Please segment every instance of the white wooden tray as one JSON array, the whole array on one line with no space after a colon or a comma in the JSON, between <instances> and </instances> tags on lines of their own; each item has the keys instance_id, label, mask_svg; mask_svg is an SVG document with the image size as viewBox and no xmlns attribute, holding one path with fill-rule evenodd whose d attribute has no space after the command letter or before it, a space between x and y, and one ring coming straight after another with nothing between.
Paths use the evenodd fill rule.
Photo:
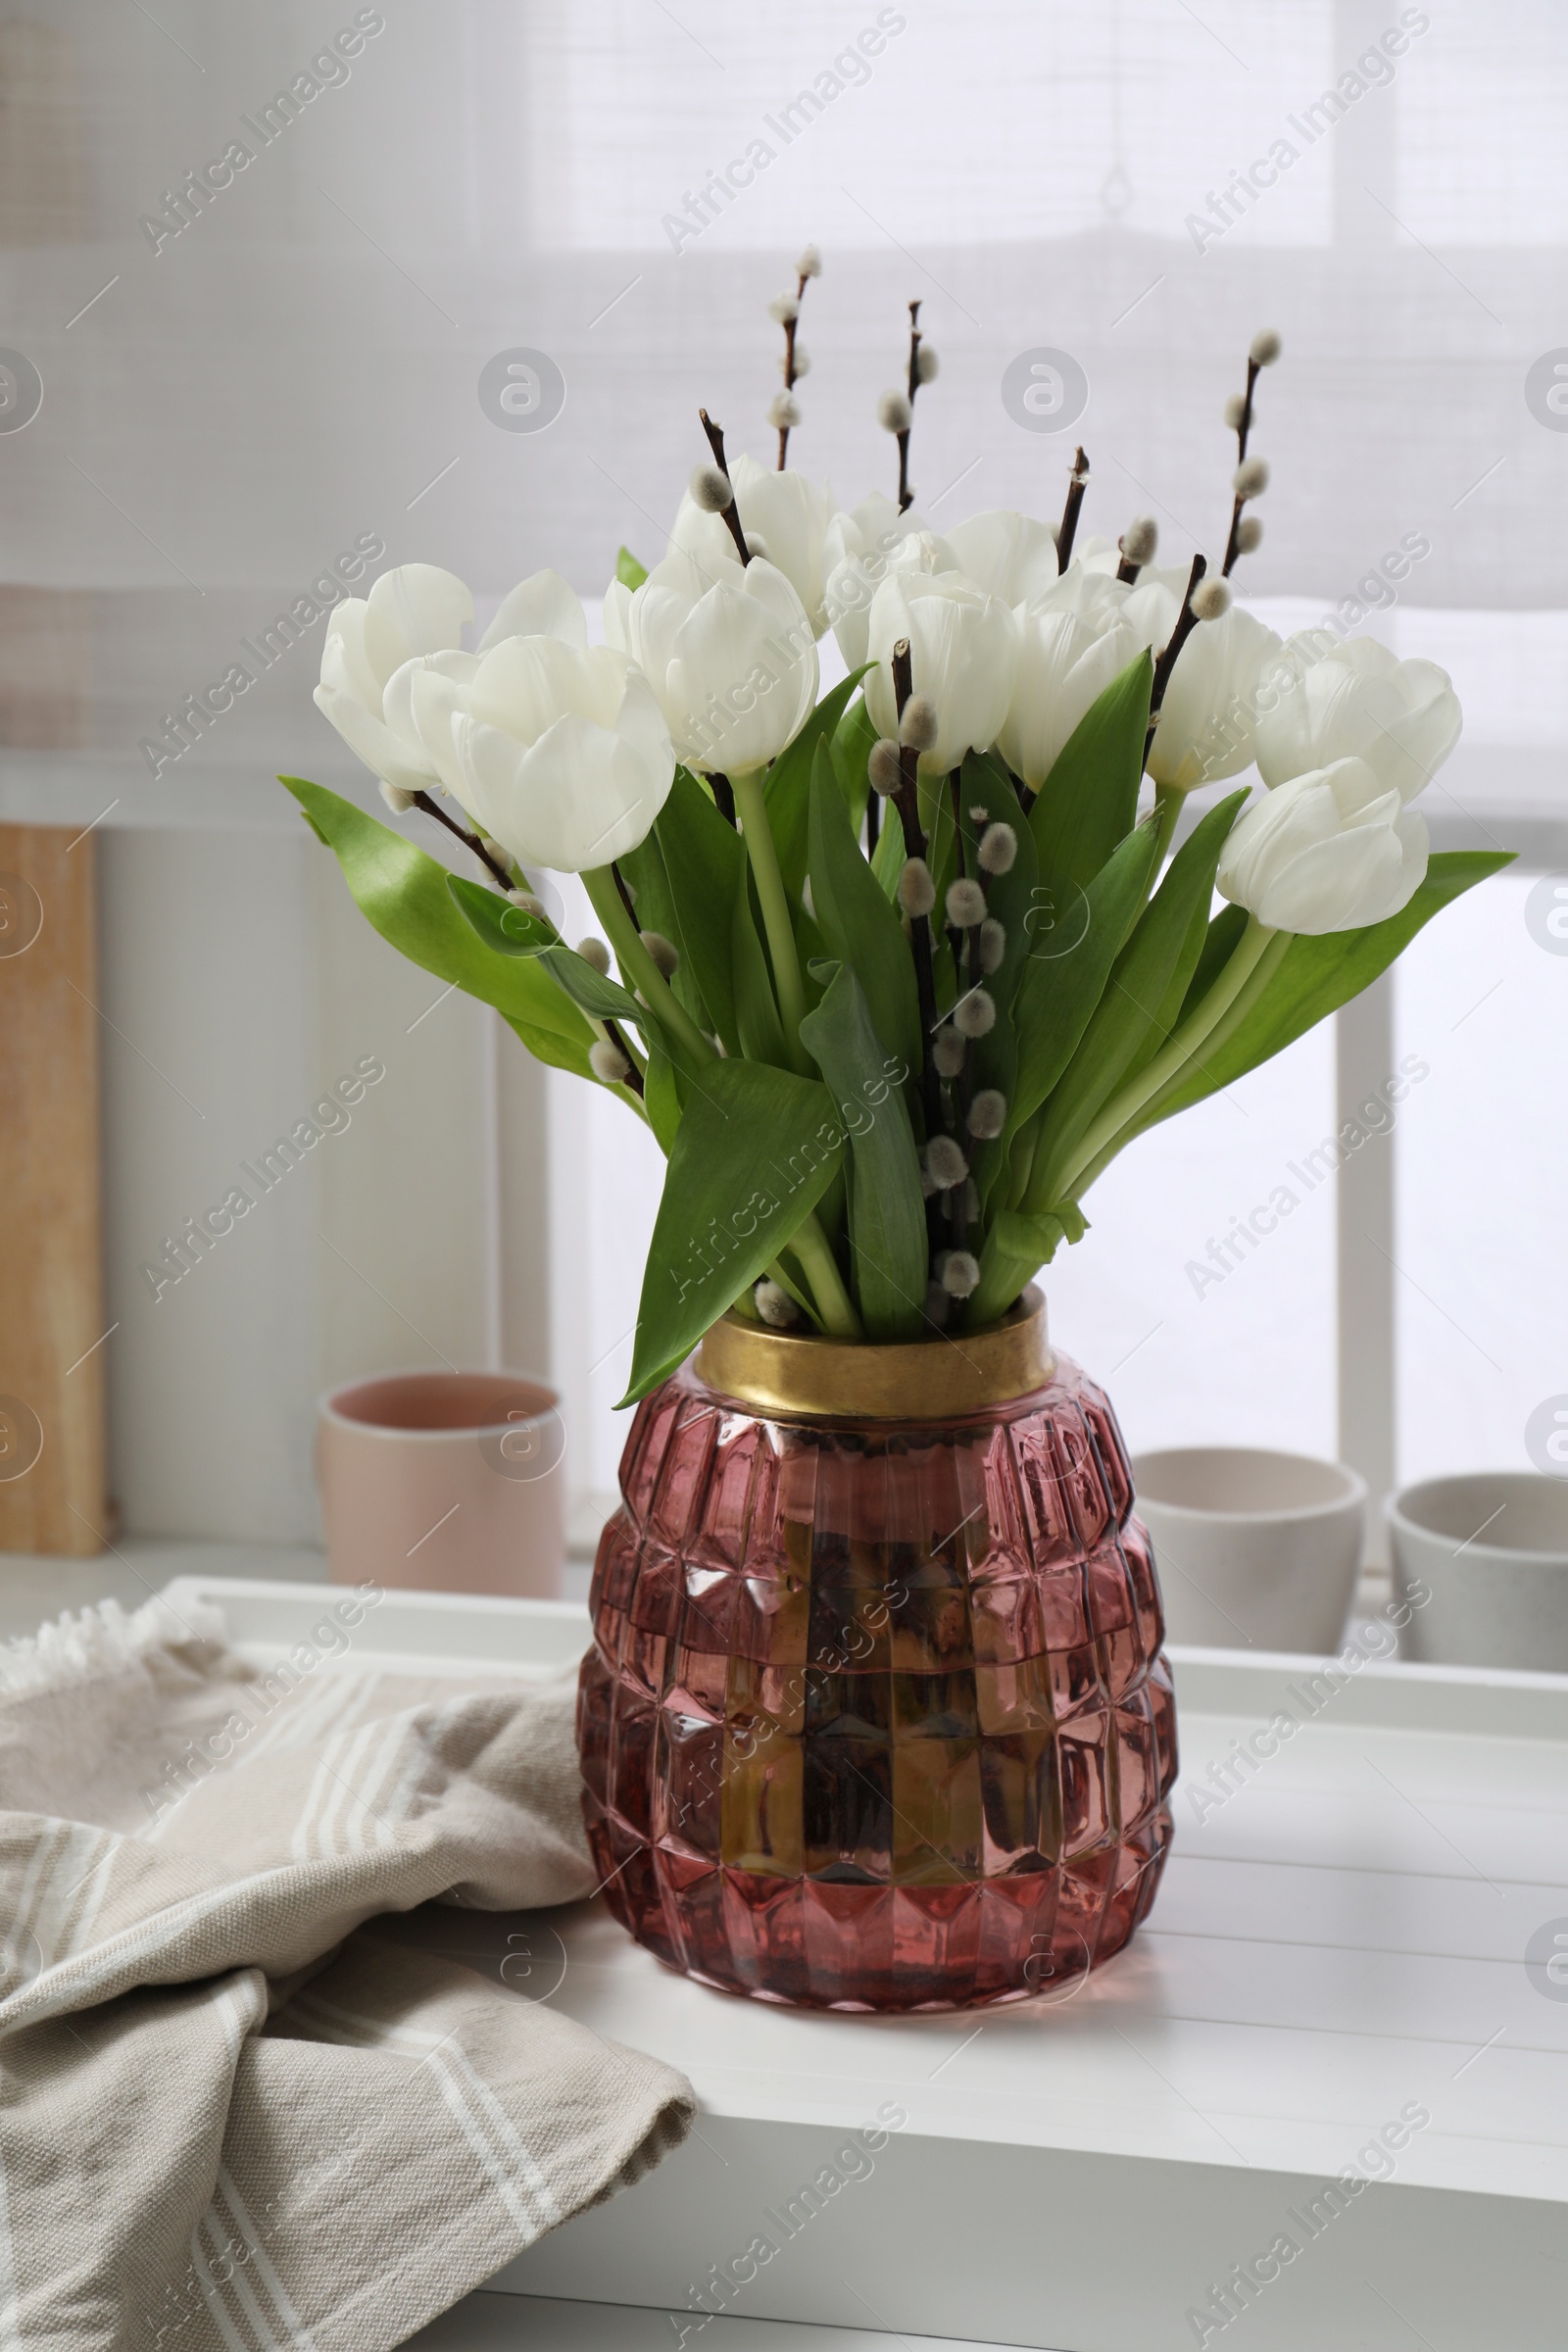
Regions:
<instances>
[{"instance_id":1,"label":"white wooden tray","mask_svg":"<svg viewBox=\"0 0 1568 2352\"><path fill-rule=\"evenodd\" d=\"M697 2135L647 2181L535 2246L428 2340L448 2347L566 2342L541 2303L519 2303L509 2334L505 2295L616 2306L625 2323L570 2341L713 2352L787 2343L757 2321L1090 2352L1165 2352L1230 2334L1256 2352L1559 2352L1568 2336L1568 1988L1525 1956L1568 1947L1568 1678L1369 1663L1337 1687L1317 1660L1174 1650L1183 1761L1174 1850L1152 1916L1124 1955L1065 1995L973 2017L863 2020L774 2009L706 1991L659 1967L596 1903L523 1920L428 1907L406 1932L687 2071L702 2101ZM416 1662L438 1674L509 1666L527 1680L557 1673L587 1638L577 1606L388 1592L342 1670ZM168 1592L222 1607L239 1647L267 1661L304 1631L323 1596L302 1586L190 1579ZM858 2127L890 2109L904 2116L867 2173L821 2197L793 2236L772 2224ZM1282 1712L1301 1727L1259 1764L1236 1766L1237 1747ZM755 2278L721 2288L717 2278L761 2230L782 2242ZM699 2331L690 2308L703 2300L727 2314Z\"/></svg>"}]
</instances>

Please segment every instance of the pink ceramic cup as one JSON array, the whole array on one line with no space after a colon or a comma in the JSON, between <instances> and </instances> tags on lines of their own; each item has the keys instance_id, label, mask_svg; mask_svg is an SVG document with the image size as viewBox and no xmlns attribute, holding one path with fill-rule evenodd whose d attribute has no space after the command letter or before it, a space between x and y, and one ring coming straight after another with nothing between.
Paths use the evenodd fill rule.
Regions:
<instances>
[{"instance_id":1,"label":"pink ceramic cup","mask_svg":"<svg viewBox=\"0 0 1568 2352\"><path fill-rule=\"evenodd\" d=\"M557 1394L537 1381L513 1373L423 1370L371 1377L340 1388L321 1399L318 1409L316 1460L332 1580L437 1591L548 1597L559 1596L565 1544L564 1433Z\"/></svg>"}]
</instances>

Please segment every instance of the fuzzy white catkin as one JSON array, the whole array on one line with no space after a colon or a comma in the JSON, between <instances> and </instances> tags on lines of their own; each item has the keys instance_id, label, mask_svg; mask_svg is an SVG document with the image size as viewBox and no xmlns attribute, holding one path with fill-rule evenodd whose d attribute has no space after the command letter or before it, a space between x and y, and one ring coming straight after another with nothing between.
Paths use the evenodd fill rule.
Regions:
<instances>
[{"instance_id":1,"label":"fuzzy white catkin","mask_svg":"<svg viewBox=\"0 0 1568 2352\"><path fill-rule=\"evenodd\" d=\"M543 903L532 893L519 889L510 889L506 895L510 902L537 920L548 920L547 911Z\"/></svg>"},{"instance_id":2,"label":"fuzzy white catkin","mask_svg":"<svg viewBox=\"0 0 1568 2352\"><path fill-rule=\"evenodd\" d=\"M797 340L792 353L781 353L778 357L778 365L781 372L798 380L805 377L810 370L810 359L807 348Z\"/></svg>"},{"instance_id":3,"label":"fuzzy white catkin","mask_svg":"<svg viewBox=\"0 0 1568 2352\"><path fill-rule=\"evenodd\" d=\"M995 875L1005 875L1016 860L1018 843L1015 829L1004 821L999 820L988 826L981 839L978 850L978 862L985 872Z\"/></svg>"},{"instance_id":4,"label":"fuzzy white catkin","mask_svg":"<svg viewBox=\"0 0 1568 2352\"><path fill-rule=\"evenodd\" d=\"M800 301L793 292L786 292L772 299L767 306L771 318L780 324L793 323L800 316Z\"/></svg>"},{"instance_id":5,"label":"fuzzy white catkin","mask_svg":"<svg viewBox=\"0 0 1568 2352\"><path fill-rule=\"evenodd\" d=\"M1271 366L1277 362L1282 352L1282 340L1278 331L1271 328L1259 330L1253 337L1250 350L1250 358L1252 364L1260 368Z\"/></svg>"},{"instance_id":6,"label":"fuzzy white catkin","mask_svg":"<svg viewBox=\"0 0 1568 2352\"><path fill-rule=\"evenodd\" d=\"M379 787L381 796L385 804L394 813L404 814L416 805L416 795L382 779Z\"/></svg>"},{"instance_id":7,"label":"fuzzy white catkin","mask_svg":"<svg viewBox=\"0 0 1568 2352\"><path fill-rule=\"evenodd\" d=\"M689 478L688 488L694 504L706 513L722 513L733 503L733 486L728 476L716 464L703 463L695 466Z\"/></svg>"},{"instance_id":8,"label":"fuzzy white catkin","mask_svg":"<svg viewBox=\"0 0 1568 2352\"><path fill-rule=\"evenodd\" d=\"M868 757L868 779L873 790L879 795L885 797L895 793L900 787L902 773L898 745L883 737L874 744Z\"/></svg>"},{"instance_id":9,"label":"fuzzy white catkin","mask_svg":"<svg viewBox=\"0 0 1568 2352\"><path fill-rule=\"evenodd\" d=\"M1236 467L1232 477L1234 493L1240 498L1250 499L1262 494L1267 488L1270 476L1267 462L1260 457L1250 456Z\"/></svg>"},{"instance_id":10,"label":"fuzzy white catkin","mask_svg":"<svg viewBox=\"0 0 1568 2352\"><path fill-rule=\"evenodd\" d=\"M779 1283L764 1277L757 1283L754 1290L754 1301L763 1323L771 1328L788 1329L800 1320L800 1311L795 1301Z\"/></svg>"},{"instance_id":11,"label":"fuzzy white catkin","mask_svg":"<svg viewBox=\"0 0 1568 2352\"><path fill-rule=\"evenodd\" d=\"M966 1050L965 1039L949 1023L939 1030L933 1044L933 1063L940 1077L951 1080L958 1076L963 1066Z\"/></svg>"},{"instance_id":12,"label":"fuzzy white catkin","mask_svg":"<svg viewBox=\"0 0 1568 2352\"><path fill-rule=\"evenodd\" d=\"M595 1076L608 1086L622 1082L630 1075L631 1066L625 1055L608 1039L597 1040L589 1049L588 1058Z\"/></svg>"},{"instance_id":13,"label":"fuzzy white catkin","mask_svg":"<svg viewBox=\"0 0 1568 2352\"><path fill-rule=\"evenodd\" d=\"M761 534L748 531L745 535L749 554L754 560L770 561L771 557L769 543Z\"/></svg>"},{"instance_id":14,"label":"fuzzy white catkin","mask_svg":"<svg viewBox=\"0 0 1568 2352\"><path fill-rule=\"evenodd\" d=\"M932 701L925 695L916 693L909 696L900 719L900 740L905 746L922 752L931 748L936 742L939 730L938 714Z\"/></svg>"},{"instance_id":15,"label":"fuzzy white catkin","mask_svg":"<svg viewBox=\"0 0 1568 2352\"><path fill-rule=\"evenodd\" d=\"M924 858L912 858L906 860L899 877L898 894L901 905L912 918L928 915L934 906L936 896L934 879Z\"/></svg>"},{"instance_id":16,"label":"fuzzy white catkin","mask_svg":"<svg viewBox=\"0 0 1568 2352\"><path fill-rule=\"evenodd\" d=\"M611 962L609 950L605 942L594 936L588 936L579 941L576 948L577 955L603 976L608 976Z\"/></svg>"},{"instance_id":17,"label":"fuzzy white catkin","mask_svg":"<svg viewBox=\"0 0 1568 2352\"><path fill-rule=\"evenodd\" d=\"M940 1133L930 1138L925 1148L925 1167L940 1191L947 1191L964 1182L969 1173L968 1162L960 1147L954 1138Z\"/></svg>"},{"instance_id":18,"label":"fuzzy white catkin","mask_svg":"<svg viewBox=\"0 0 1568 2352\"><path fill-rule=\"evenodd\" d=\"M1006 1099L999 1089L989 1088L980 1090L974 1095L969 1107L967 1123L969 1133L978 1139L990 1140L1002 1135L1005 1123L1006 1111Z\"/></svg>"},{"instance_id":19,"label":"fuzzy white catkin","mask_svg":"<svg viewBox=\"0 0 1568 2352\"><path fill-rule=\"evenodd\" d=\"M1200 621L1212 621L1221 617L1230 609L1232 598L1228 583L1222 578L1216 576L1202 579L1191 597L1192 612Z\"/></svg>"},{"instance_id":20,"label":"fuzzy white catkin","mask_svg":"<svg viewBox=\"0 0 1568 2352\"><path fill-rule=\"evenodd\" d=\"M968 877L958 877L950 885L945 904L947 920L955 929L965 930L976 927L985 919L986 905L984 891L978 883Z\"/></svg>"},{"instance_id":21,"label":"fuzzy white catkin","mask_svg":"<svg viewBox=\"0 0 1568 2352\"><path fill-rule=\"evenodd\" d=\"M934 381L938 375L940 368L939 354L931 345L921 343L916 358L916 381L921 385Z\"/></svg>"},{"instance_id":22,"label":"fuzzy white catkin","mask_svg":"<svg viewBox=\"0 0 1568 2352\"><path fill-rule=\"evenodd\" d=\"M997 1004L989 993L982 988L975 988L959 1000L954 1010L953 1020L961 1035L973 1039L985 1037L995 1025Z\"/></svg>"},{"instance_id":23,"label":"fuzzy white catkin","mask_svg":"<svg viewBox=\"0 0 1568 2352\"><path fill-rule=\"evenodd\" d=\"M966 1250L955 1250L947 1254L941 1277L943 1287L952 1297L961 1299L970 1296L978 1287L980 1279L980 1267L974 1255Z\"/></svg>"},{"instance_id":24,"label":"fuzzy white catkin","mask_svg":"<svg viewBox=\"0 0 1568 2352\"><path fill-rule=\"evenodd\" d=\"M797 278L814 278L822 273L822 262L819 248L812 242L805 247L796 265Z\"/></svg>"},{"instance_id":25,"label":"fuzzy white catkin","mask_svg":"<svg viewBox=\"0 0 1568 2352\"><path fill-rule=\"evenodd\" d=\"M803 413L800 403L791 391L785 390L775 395L769 404L765 418L770 426L777 430L792 429L800 424Z\"/></svg>"},{"instance_id":26,"label":"fuzzy white catkin","mask_svg":"<svg viewBox=\"0 0 1568 2352\"><path fill-rule=\"evenodd\" d=\"M641 941L662 977L667 980L673 976L679 966L679 953L667 937L652 930L643 930L640 934Z\"/></svg>"},{"instance_id":27,"label":"fuzzy white catkin","mask_svg":"<svg viewBox=\"0 0 1568 2352\"><path fill-rule=\"evenodd\" d=\"M1006 946L1005 926L996 917L989 915L980 928L980 959L982 970L988 974L996 973L1004 958Z\"/></svg>"},{"instance_id":28,"label":"fuzzy white catkin","mask_svg":"<svg viewBox=\"0 0 1568 2352\"><path fill-rule=\"evenodd\" d=\"M884 430L896 435L908 431L912 420L911 405L906 395L899 389L889 389L879 396L876 411L877 420Z\"/></svg>"},{"instance_id":29,"label":"fuzzy white catkin","mask_svg":"<svg viewBox=\"0 0 1568 2352\"><path fill-rule=\"evenodd\" d=\"M1237 392L1229 395L1225 403L1223 415L1225 423L1232 431L1239 431L1246 416L1246 400L1242 393Z\"/></svg>"},{"instance_id":30,"label":"fuzzy white catkin","mask_svg":"<svg viewBox=\"0 0 1568 2352\"><path fill-rule=\"evenodd\" d=\"M1261 544L1263 536L1263 524L1260 517L1247 515L1240 520L1237 531L1237 545L1239 553L1252 553Z\"/></svg>"},{"instance_id":31,"label":"fuzzy white catkin","mask_svg":"<svg viewBox=\"0 0 1568 2352\"><path fill-rule=\"evenodd\" d=\"M1152 562L1156 551L1158 538L1157 524L1152 517L1140 516L1134 518L1123 535L1121 543L1121 552L1126 561L1141 567Z\"/></svg>"}]
</instances>

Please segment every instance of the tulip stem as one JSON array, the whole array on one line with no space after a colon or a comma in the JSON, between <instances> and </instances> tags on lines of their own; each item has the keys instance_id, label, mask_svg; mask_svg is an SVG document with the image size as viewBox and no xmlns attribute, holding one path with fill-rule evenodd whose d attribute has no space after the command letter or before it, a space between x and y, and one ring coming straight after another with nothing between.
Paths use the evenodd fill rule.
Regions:
<instances>
[{"instance_id":1,"label":"tulip stem","mask_svg":"<svg viewBox=\"0 0 1568 2352\"><path fill-rule=\"evenodd\" d=\"M823 1328L831 1337L859 1341L863 1336L861 1324L848 1294L831 1248L814 1210L792 1235L789 1246L807 1275Z\"/></svg>"},{"instance_id":2,"label":"tulip stem","mask_svg":"<svg viewBox=\"0 0 1568 2352\"><path fill-rule=\"evenodd\" d=\"M1074 1196L1073 1188L1106 1149L1212 1036L1278 935L1252 915L1232 955L1199 1004L1138 1074L1115 1093L1084 1134L1057 1181L1052 1185L1050 1206Z\"/></svg>"},{"instance_id":3,"label":"tulip stem","mask_svg":"<svg viewBox=\"0 0 1568 2352\"><path fill-rule=\"evenodd\" d=\"M804 986L791 915L764 800L761 769L754 769L731 778L736 807L763 919L790 1065L802 1076L815 1076L815 1066L800 1038L800 1026L807 1010Z\"/></svg>"},{"instance_id":4,"label":"tulip stem","mask_svg":"<svg viewBox=\"0 0 1568 2352\"><path fill-rule=\"evenodd\" d=\"M612 866L585 871L582 877L588 896L615 953L623 983L637 992L671 1036L678 1039L699 1065L717 1058L712 1046L680 1004L642 940L634 919L627 913Z\"/></svg>"},{"instance_id":5,"label":"tulip stem","mask_svg":"<svg viewBox=\"0 0 1568 2352\"><path fill-rule=\"evenodd\" d=\"M414 805L434 818L473 853L505 891L510 893L514 887L513 876L490 853L477 833L468 831L446 813L432 796L421 790L413 794Z\"/></svg>"}]
</instances>

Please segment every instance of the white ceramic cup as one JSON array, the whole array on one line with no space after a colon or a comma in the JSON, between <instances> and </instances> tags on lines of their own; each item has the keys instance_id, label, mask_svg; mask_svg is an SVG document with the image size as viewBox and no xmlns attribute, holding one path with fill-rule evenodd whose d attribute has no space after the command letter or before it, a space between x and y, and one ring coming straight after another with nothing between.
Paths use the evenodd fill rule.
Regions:
<instances>
[{"instance_id":1,"label":"white ceramic cup","mask_svg":"<svg viewBox=\"0 0 1568 2352\"><path fill-rule=\"evenodd\" d=\"M1523 1472L1484 1472L1432 1479L1400 1490L1388 1504L1395 1586L1412 1607L1401 1641L1402 1654L1421 1662L1568 1673L1568 1481Z\"/></svg>"},{"instance_id":2,"label":"white ceramic cup","mask_svg":"<svg viewBox=\"0 0 1568 2352\"><path fill-rule=\"evenodd\" d=\"M1175 1643L1328 1653L1338 1649L1362 1560L1367 1491L1358 1475L1342 1463L1281 1451L1236 1447L1185 1447L1147 1452L1132 1459L1137 1512L1152 1539L1169 1638Z\"/></svg>"},{"instance_id":3,"label":"white ceramic cup","mask_svg":"<svg viewBox=\"0 0 1568 2352\"><path fill-rule=\"evenodd\" d=\"M315 1457L333 1581L441 1591L558 1597L565 1547L564 1437L557 1394L528 1376L511 1373L426 1370L374 1376L338 1389L319 1401Z\"/></svg>"}]
</instances>

